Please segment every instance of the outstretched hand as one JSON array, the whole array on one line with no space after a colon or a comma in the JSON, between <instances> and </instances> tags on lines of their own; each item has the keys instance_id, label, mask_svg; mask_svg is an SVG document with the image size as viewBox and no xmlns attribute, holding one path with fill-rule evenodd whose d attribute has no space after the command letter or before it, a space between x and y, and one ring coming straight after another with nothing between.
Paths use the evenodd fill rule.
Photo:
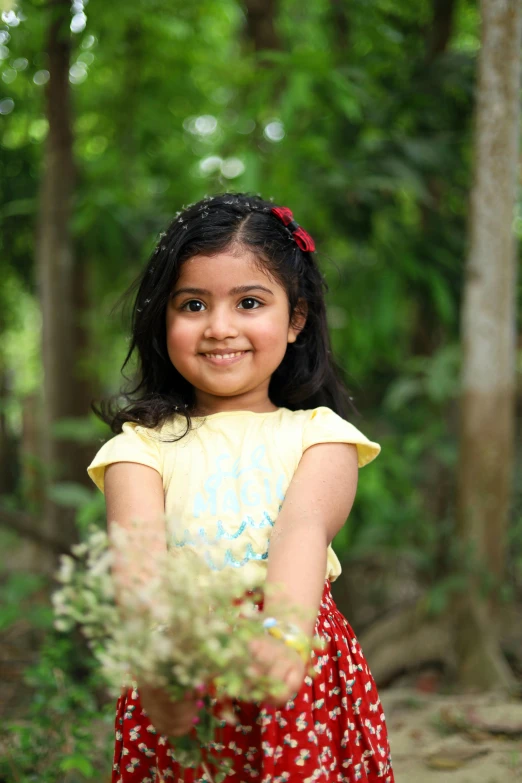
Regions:
<instances>
[{"instance_id":1,"label":"outstretched hand","mask_svg":"<svg viewBox=\"0 0 522 783\"><path fill-rule=\"evenodd\" d=\"M268 694L265 701L275 706L282 706L290 699L295 696L301 687L306 673L306 667L300 655L294 650L288 647L279 640L268 637L254 640L250 644L253 660L250 668L254 676L267 678L271 681L280 683L280 689L277 694Z\"/></svg>"},{"instance_id":2,"label":"outstretched hand","mask_svg":"<svg viewBox=\"0 0 522 783\"><path fill-rule=\"evenodd\" d=\"M141 703L152 723L159 733L172 737L178 737L188 734L195 724L201 703L197 698L190 695L183 701L174 702L164 690L140 684L139 690Z\"/></svg>"}]
</instances>

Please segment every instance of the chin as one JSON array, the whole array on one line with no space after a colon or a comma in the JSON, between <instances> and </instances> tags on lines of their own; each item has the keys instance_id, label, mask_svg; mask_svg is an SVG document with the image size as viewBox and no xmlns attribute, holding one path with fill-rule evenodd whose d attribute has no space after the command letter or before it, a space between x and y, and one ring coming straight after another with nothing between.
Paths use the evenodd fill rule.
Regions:
<instances>
[{"instance_id":1,"label":"chin","mask_svg":"<svg viewBox=\"0 0 522 783\"><path fill-rule=\"evenodd\" d=\"M238 396L247 393L248 390L240 389L226 389L220 388L219 390L215 389L200 389L205 393L211 395L215 397L225 397L230 398Z\"/></svg>"}]
</instances>

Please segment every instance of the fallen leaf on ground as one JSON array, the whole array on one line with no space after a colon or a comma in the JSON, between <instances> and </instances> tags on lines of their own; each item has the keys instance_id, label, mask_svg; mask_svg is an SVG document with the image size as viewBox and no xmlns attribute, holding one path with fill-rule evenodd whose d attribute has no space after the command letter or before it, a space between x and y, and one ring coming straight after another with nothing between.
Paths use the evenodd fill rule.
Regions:
<instances>
[{"instance_id":1,"label":"fallen leaf on ground","mask_svg":"<svg viewBox=\"0 0 522 783\"><path fill-rule=\"evenodd\" d=\"M425 764L430 768L435 769L453 770L458 769L474 759L489 753L489 748L473 746L463 742L445 741L436 748L428 752L424 759Z\"/></svg>"}]
</instances>

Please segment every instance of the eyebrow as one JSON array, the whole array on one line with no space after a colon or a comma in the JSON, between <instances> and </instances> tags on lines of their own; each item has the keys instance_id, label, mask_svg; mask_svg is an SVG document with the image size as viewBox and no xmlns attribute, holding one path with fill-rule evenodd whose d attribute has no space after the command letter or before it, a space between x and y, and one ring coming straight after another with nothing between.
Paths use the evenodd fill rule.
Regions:
<instances>
[{"instance_id":1,"label":"eyebrow","mask_svg":"<svg viewBox=\"0 0 522 783\"><path fill-rule=\"evenodd\" d=\"M248 285L240 286L230 289L229 294L232 295L245 294L254 291L262 291L271 295L273 295L273 291L261 285ZM212 296L212 294L209 290L205 289L190 287L184 287L173 292L172 296L174 297L183 294L189 294L199 296L207 295L208 296Z\"/></svg>"}]
</instances>

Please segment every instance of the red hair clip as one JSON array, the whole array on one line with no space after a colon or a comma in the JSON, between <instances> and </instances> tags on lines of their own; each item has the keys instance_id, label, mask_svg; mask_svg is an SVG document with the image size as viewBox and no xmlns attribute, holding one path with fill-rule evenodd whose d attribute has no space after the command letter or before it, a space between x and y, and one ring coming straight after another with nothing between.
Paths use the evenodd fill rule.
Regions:
<instances>
[{"instance_id":1,"label":"red hair clip","mask_svg":"<svg viewBox=\"0 0 522 783\"><path fill-rule=\"evenodd\" d=\"M294 220L292 211L288 208L284 207L275 207L270 210L290 231L300 249L306 252L311 252L315 251L315 244L313 238Z\"/></svg>"}]
</instances>

